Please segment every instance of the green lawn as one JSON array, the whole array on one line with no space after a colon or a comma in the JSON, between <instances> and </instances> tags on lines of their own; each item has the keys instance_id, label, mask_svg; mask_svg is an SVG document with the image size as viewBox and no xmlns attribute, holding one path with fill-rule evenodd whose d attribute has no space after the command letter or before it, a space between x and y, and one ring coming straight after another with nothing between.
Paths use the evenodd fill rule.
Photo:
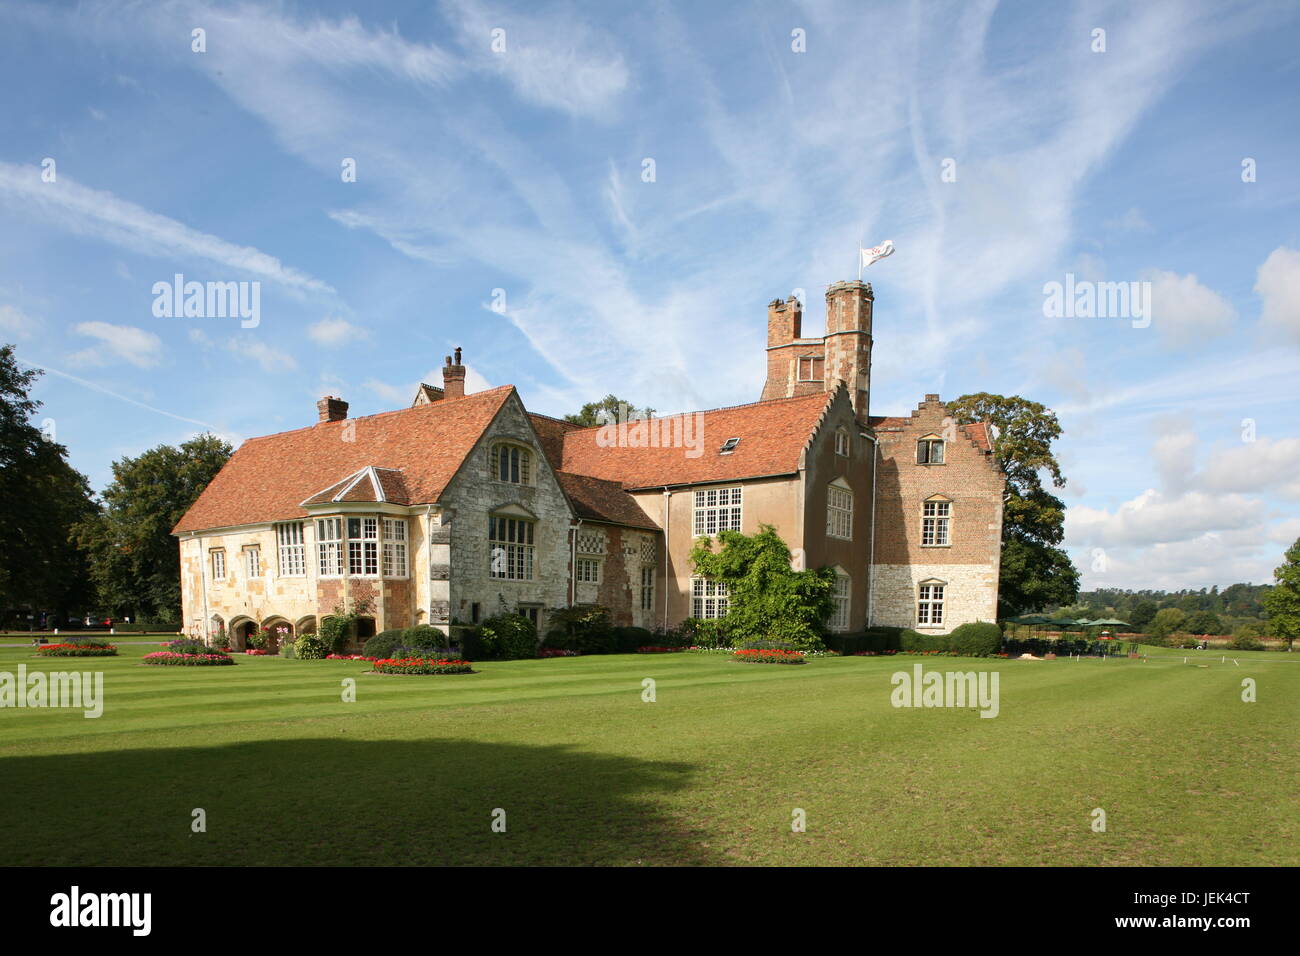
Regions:
<instances>
[{"instance_id":1,"label":"green lawn","mask_svg":"<svg viewBox=\"0 0 1300 956\"><path fill-rule=\"evenodd\" d=\"M0 854L9 865L414 864L838 864L1295 865L1300 862L1296 791L1300 654L1242 652L1220 664L1221 653L1152 650L1150 659L1035 662L926 658L926 670L998 670L1001 715L988 720L967 709L894 709L889 676L919 658L827 658L796 667L741 664L713 655L621 656L479 664L475 676L369 676L366 663L243 657L229 668L146 668L138 660L153 647L123 645L121 658L39 660L25 647L0 647L0 671L104 669L106 703L99 720L62 710L0 709ZM1107 833L1092 832L1090 812L1098 806L1108 813ZM1244 677L1258 681L1258 703L1240 701ZM490 832L493 808L507 810L507 833ZM356 678L357 702L341 702L341 680ZM206 810L207 833L191 833L191 810ZM657 703L641 702L644 677L657 680ZM806 810L807 832L791 833L791 811Z\"/></svg>"}]
</instances>

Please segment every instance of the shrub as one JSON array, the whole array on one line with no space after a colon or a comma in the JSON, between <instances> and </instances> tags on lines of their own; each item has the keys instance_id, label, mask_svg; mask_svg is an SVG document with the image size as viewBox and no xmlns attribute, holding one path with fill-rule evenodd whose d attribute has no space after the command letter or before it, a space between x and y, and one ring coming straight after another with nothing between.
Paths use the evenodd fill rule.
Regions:
<instances>
[{"instance_id":1,"label":"shrub","mask_svg":"<svg viewBox=\"0 0 1300 956\"><path fill-rule=\"evenodd\" d=\"M352 635L352 622L344 615L329 615L321 619L317 639L323 641L327 649L327 653L339 653L346 649ZM299 652L300 657L306 656Z\"/></svg>"},{"instance_id":2,"label":"shrub","mask_svg":"<svg viewBox=\"0 0 1300 956\"><path fill-rule=\"evenodd\" d=\"M117 647L113 644L84 641L57 644L49 644L38 646L38 656L45 657L84 657L117 656Z\"/></svg>"},{"instance_id":3,"label":"shrub","mask_svg":"<svg viewBox=\"0 0 1300 956\"><path fill-rule=\"evenodd\" d=\"M978 621L960 625L948 635L948 648L961 656L978 657L989 656L998 653L1002 650L1002 633L997 624L990 622Z\"/></svg>"},{"instance_id":4,"label":"shrub","mask_svg":"<svg viewBox=\"0 0 1300 956\"><path fill-rule=\"evenodd\" d=\"M227 650L230 646L230 638L224 629L220 629L212 640L212 646L221 650Z\"/></svg>"},{"instance_id":5,"label":"shrub","mask_svg":"<svg viewBox=\"0 0 1300 956\"><path fill-rule=\"evenodd\" d=\"M1166 641L1166 645L1172 648L1185 649L1193 649L1197 647L1201 641L1200 637L1185 633L1175 633L1167 636Z\"/></svg>"},{"instance_id":6,"label":"shrub","mask_svg":"<svg viewBox=\"0 0 1300 956\"><path fill-rule=\"evenodd\" d=\"M733 660L744 662L782 664L804 664L805 660L803 653L795 650L775 649L748 649L742 648L734 651L731 656Z\"/></svg>"},{"instance_id":7,"label":"shrub","mask_svg":"<svg viewBox=\"0 0 1300 956\"><path fill-rule=\"evenodd\" d=\"M687 618L680 623L676 631L687 645L705 648L731 647L731 639L724 621L711 619Z\"/></svg>"},{"instance_id":8,"label":"shrub","mask_svg":"<svg viewBox=\"0 0 1300 956\"><path fill-rule=\"evenodd\" d=\"M406 642L404 636L406 632L402 629L390 629L378 633L366 641L363 647L363 652L366 657L383 658L391 656L394 650Z\"/></svg>"},{"instance_id":9,"label":"shrub","mask_svg":"<svg viewBox=\"0 0 1300 956\"><path fill-rule=\"evenodd\" d=\"M324 659L331 651L329 644L319 635L308 634L300 636L294 643L295 657L302 659L315 660Z\"/></svg>"},{"instance_id":10,"label":"shrub","mask_svg":"<svg viewBox=\"0 0 1300 956\"><path fill-rule=\"evenodd\" d=\"M903 629L899 635L899 651L943 651L951 649L948 635L938 635L924 634L911 629Z\"/></svg>"},{"instance_id":11,"label":"shrub","mask_svg":"<svg viewBox=\"0 0 1300 956\"><path fill-rule=\"evenodd\" d=\"M549 611L547 616L553 628L545 635L545 646L576 651L580 654L602 654L615 652L615 630L611 622L608 609L599 605L592 605L569 608L559 608Z\"/></svg>"},{"instance_id":12,"label":"shrub","mask_svg":"<svg viewBox=\"0 0 1300 956\"><path fill-rule=\"evenodd\" d=\"M481 650L491 657L497 659L521 659L537 657L537 638L535 626L530 619L518 614L504 614L488 619L477 630Z\"/></svg>"},{"instance_id":13,"label":"shrub","mask_svg":"<svg viewBox=\"0 0 1300 956\"><path fill-rule=\"evenodd\" d=\"M212 653L217 650L196 639L182 639L169 642L163 645L166 650L172 653L183 654L196 654L200 655Z\"/></svg>"},{"instance_id":14,"label":"shrub","mask_svg":"<svg viewBox=\"0 0 1300 956\"><path fill-rule=\"evenodd\" d=\"M1240 634L1230 643L1229 647L1239 650L1264 650L1265 646L1263 642L1247 633L1248 634Z\"/></svg>"},{"instance_id":15,"label":"shrub","mask_svg":"<svg viewBox=\"0 0 1300 956\"><path fill-rule=\"evenodd\" d=\"M642 654L673 653L678 652L682 652L686 649L679 647L653 646L643 646L636 648L635 653Z\"/></svg>"},{"instance_id":16,"label":"shrub","mask_svg":"<svg viewBox=\"0 0 1300 956\"><path fill-rule=\"evenodd\" d=\"M142 663L150 665L173 666L213 666L232 665L236 662L230 655L222 653L196 654L181 654L163 651L143 655Z\"/></svg>"},{"instance_id":17,"label":"shrub","mask_svg":"<svg viewBox=\"0 0 1300 956\"><path fill-rule=\"evenodd\" d=\"M421 675L474 673L470 662L463 660L412 657L408 658L376 660L373 665L373 672L388 674L416 674Z\"/></svg>"},{"instance_id":18,"label":"shrub","mask_svg":"<svg viewBox=\"0 0 1300 956\"><path fill-rule=\"evenodd\" d=\"M614 628L614 644L616 653L627 653L640 652L641 647L652 646L670 648L681 646L667 633L657 635L648 629L632 626L622 626Z\"/></svg>"},{"instance_id":19,"label":"shrub","mask_svg":"<svg viewBox=\"0 0 1300 956\"><path fill-rule=\"evenodd\" d=\"M408 648L442 652L441 656L447 656L450 646L450 637L437 628L427 624L413 626L400 631L400 645ZM376 654L375 656L383 657L388 655L382 654Z\"/></svg>"}]
</instances>

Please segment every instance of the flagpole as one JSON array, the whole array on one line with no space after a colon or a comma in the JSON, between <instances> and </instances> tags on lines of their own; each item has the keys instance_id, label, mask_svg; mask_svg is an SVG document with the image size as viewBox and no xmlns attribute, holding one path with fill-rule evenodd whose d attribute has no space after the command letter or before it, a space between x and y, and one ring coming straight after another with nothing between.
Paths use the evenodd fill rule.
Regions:
<instances>
[{"instance_id":1,"label":"flagpole","mask_svg":"<svg viewBox=\"0 0 1300 956\"><path fill-rule=\"evenodd\" d=\"M861 281L863 268L862 243L864 238L864 234L860 234L858 261L858 280Z\"/></svg>"}]
</instances>

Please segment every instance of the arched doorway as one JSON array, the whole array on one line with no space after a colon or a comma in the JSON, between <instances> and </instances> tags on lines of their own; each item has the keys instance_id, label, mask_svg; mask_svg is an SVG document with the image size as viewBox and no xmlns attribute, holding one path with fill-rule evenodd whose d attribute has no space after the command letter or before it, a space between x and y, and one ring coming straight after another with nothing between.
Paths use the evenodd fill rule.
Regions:
<instances>
[{"instance_id":1,"label":"arched doorway","mask_svg":"<svg viewBox=\"0 0 1300 956\"><path fill-rule=\"evenodd\" d=\"M249 636L258 631L258 626L256 622L246 617L242 617L232 620L229 630L229 637L232 650L243 651L251 646L248 640Z\"/></svg>"},{"instance_id":2,"label":"arched doorway","mask_svg":"<svg viewBox=\"0 0 1300 956\"><path fill-rule=\"evenodd\" d=\"M280 649L288 643L292 643L294 636L294 627L286 618L274 616L263 622L262 629L267 638L266 649L273 654L278 653Z\"/></svg>"}]
</instances>

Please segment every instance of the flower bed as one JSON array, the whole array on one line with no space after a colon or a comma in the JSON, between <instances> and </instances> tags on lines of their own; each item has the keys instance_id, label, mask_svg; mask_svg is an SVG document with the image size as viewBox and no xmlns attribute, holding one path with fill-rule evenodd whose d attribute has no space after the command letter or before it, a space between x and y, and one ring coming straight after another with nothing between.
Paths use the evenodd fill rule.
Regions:
<instances>
[{"instance_id":1,"label":"flower bed","mask_svg":"<svg viewBox=\"0 0 1300 956\"><path fill-rule=\"evenodd\" d=\"M222 653L191 654L161 651L144 655L142 663L152 665L175 666L211 666L232 665L236 662L229 655Z\"/></svg>"},{"instance_id":2,"label":"flower bed","mask_svg":"<svg viewBox=\"0 0 1300 956\"><path fill-rule=\"evenodd\" d=\"M855 652L850 656L950 656L954 657L961 656L957 651L935 650L903 650L890 649L882 651L861 651Z\"/></svg>"},{"instance_id":3,"label":"flower bed","mask_svg":"<svg viewBox=\"0 0 1300 956\"><path fill-rule=\"evenodd\" d=\"M247 655L252 656L275 656L277 652L262 648L248 648L243 652Z\"/></svg>"},{"instance_id":4,"label":"flower bed","mask_svg":"<svg viewBox=\"0 0 1300 956\"><path fill-rule=\"evenodd\" d=\"M802 652L782 649L741 649L735 651L732 655L733 660L746 662L782 664L802 664L806 662Z\"/></svg>"},{"instance_id":5,"label":"flower bed","mask_svg":"<svg viewBox=\"0 0 1300 956\"><path fill-rule=\"evenodd\" d=\"M469 661L442 659L412 657L396 659L378 659L373 662L373 672L387 674L421 674L425 675L474 673Z\"/></svg>"},{"instance_id":6,"label":"flower bed","mask_svg":"<svg viewBox=\"0 0 1300 956\"><path fill-rule=\"evenodd\" d=\"M69 643L41 645L38 649L38 656L45 657L83 657L116 656L118 651L116 646L109 643L87 642L85 643Z\"/></svg>"},{"instance_id":7,"label":"flower bed","mask_svg":"<svg viewBox=\"0 0 1300 956\"><path fill-rule=\"evenodd\" d=\"M538 658L574 657L579 656L578 652L570 649L554 648L542 647L538 652Z\"/></svg>"},{"instance_id":8,"label":"flower bed","mask_svg":"<svg viewBox=\"0 0 1300 956\"><path fill-rule=\"evenodd\" d=\"M676 647L648 646L638 647L635 653L642 654L665 653L683 652L686 648Z\"/></svg>"},{"instance_id":9,"label":"flower bed","mask_svg":"<svg viewBox=\"0 0 1300 956\"><path fill-rule=\"evenodd\" d=\"M368 661L372 662L378 660L378 658L361 655L350 655L330 654L324 659L331 660Z\"/></svg>"}]
</instances>

